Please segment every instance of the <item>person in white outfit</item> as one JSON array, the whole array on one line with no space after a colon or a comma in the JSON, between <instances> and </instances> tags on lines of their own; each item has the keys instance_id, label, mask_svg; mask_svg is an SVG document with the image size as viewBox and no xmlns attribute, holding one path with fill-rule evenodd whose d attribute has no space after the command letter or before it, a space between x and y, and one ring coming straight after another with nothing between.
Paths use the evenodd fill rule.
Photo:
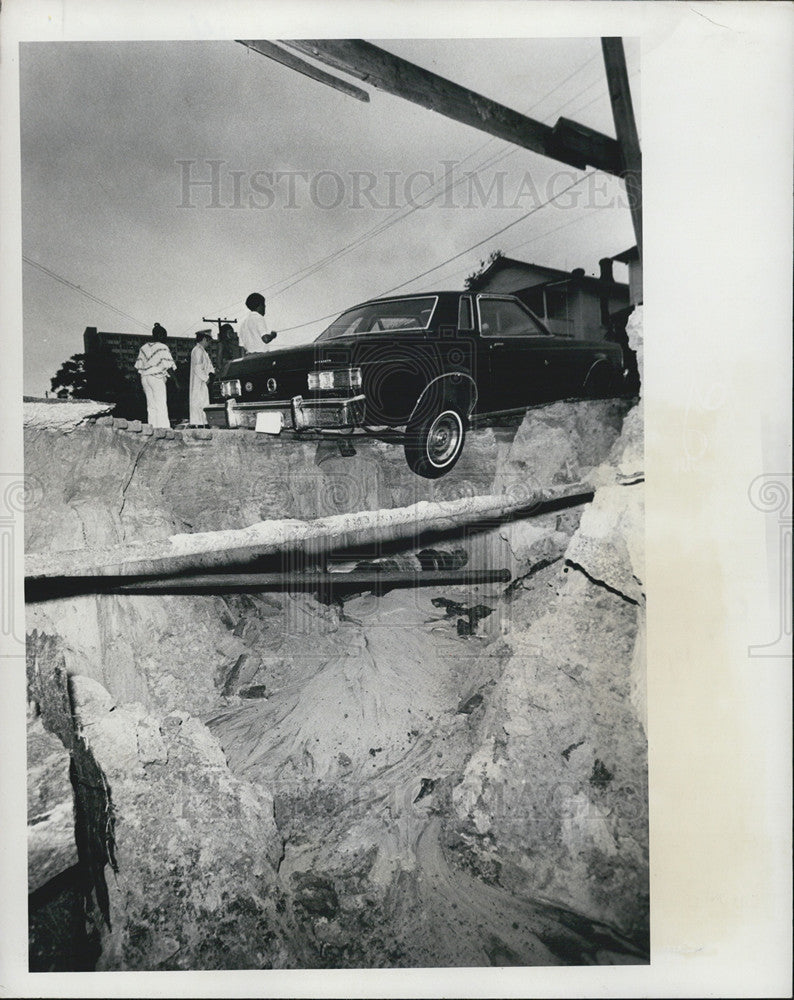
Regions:
<instances>
[{"instance_id":1,"label":"person in white outfit","mask_svg":"<svg viewBox=\"0 0 794 1000\"><path fill-rule=\"evenodd\" d=\"M191 352L190 380L189 393L189 426L206 426L206 420L205 407L209 405L208 381L210 374L215 371L205 346L212 342L211 335L204 330L196 334L197 342Z\"/></svg>"},{"instance_id":2,"label":"person in white outfit","mask_svg":"<svg viewBox=\"0 0 794 1000\"><path fill-rule=\"evenodd\" d=\"M170 423L167 406L166 381L170 373L177 368L166 342L168 332L157 322L152 329L152 339L142 345L134 366L139 372L147 404L147 421L154 427L170 428Z\"/></svg>"},{"instance_id":3,"label":"person in white outfit","mask_svg":"<svg viewBox=\"0 0 794 1000\"><path fill-rule=\"evenodd\" d=\"M247 316L242 322L238 330L238 338L240 346L244 348L246 353L264 352L266 347L276 336L275 332L271 333L265 320L266 300L260 293L252 293L246 300L246 307L250 310Z\"/></svg>"}]
</instances>

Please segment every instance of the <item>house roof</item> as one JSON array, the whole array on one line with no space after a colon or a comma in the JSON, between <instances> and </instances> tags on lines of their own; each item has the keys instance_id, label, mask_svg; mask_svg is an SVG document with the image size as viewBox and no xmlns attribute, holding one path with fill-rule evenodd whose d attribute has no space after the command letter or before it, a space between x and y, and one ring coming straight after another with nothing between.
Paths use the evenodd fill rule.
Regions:
<instances>
[{"instance_id":1,"label":"house roof","mask_svg":"<svg viewBox=\"0 0 794 1000\"><path fill-rule=\"evenodd\" d=\"M639 260L639 253L637 245L631 247L612 257L612 260L618 262L627 264Z\"/></svg>"},{"instance_id":2,"label":"house roof","mask_svg":"<svg viewBox=\"0 0 794 1000\"><path fill-rule=\"evenodd\" d=\"M530 287L539 288L555 284L560 284L570 281L576 281L596 294L600 293L601 287L601 278L587 275L580 269L571 272L508 257L500 256L489 265L471 284L471 290L476 291L481 290L483 285L498 272L508 267L515 267L528 269L545 274L547 279L517 290L524 291ZM620 282L613 282L611 288L619 293L625 291L628 295L628 285Z\"/></svg>"},{"instance_id":3,"label":"house roof","mask_svg":"<svg viewBox=\"0 0 794 1000\"><path fill-rule=\"evenodd\" d=\"M517 266L524 268L530 267L538 271L547 273L549 279L569 277L569 272L504 256L499 256L472 282L472 290L476 290L482 283L486 281L496 273L504 268Z\"/></svg>"}]
</instances>

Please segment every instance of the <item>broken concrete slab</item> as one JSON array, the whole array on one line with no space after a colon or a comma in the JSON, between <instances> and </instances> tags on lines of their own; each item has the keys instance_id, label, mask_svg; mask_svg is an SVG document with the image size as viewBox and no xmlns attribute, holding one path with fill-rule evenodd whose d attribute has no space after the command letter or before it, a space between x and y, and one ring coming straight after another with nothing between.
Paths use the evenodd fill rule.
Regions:
<instances>
[{"instance_id":1,"label":"broken concrete slab","mask_svg":"<svg viewBox=\"0 0 794 1000\"><path fill-rule=\"evenodd\" d=\"M584 571L593 581L602 584L636 603L644 599L644 489L642 484L627 486L605 486L596 491L593 501L583 513L580 524L565 553L566 560Z\"/></svg>"}]
</instances>

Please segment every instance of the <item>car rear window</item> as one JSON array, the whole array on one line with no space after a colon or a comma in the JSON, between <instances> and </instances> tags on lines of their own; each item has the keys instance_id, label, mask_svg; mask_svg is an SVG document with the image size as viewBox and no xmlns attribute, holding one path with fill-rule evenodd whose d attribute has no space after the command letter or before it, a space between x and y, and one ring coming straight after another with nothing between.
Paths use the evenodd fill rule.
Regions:
<instances>
[{"instance_id":1,"label":"car rear window","mask_svg":"<svg viewBox=\"0 0 794 1000\"><path fill-rule=\"evenodd\" d=\"M354 336L395 331L406 329L426 329L429 325L437 300L434 296L378 301L358 306L341 314L317 339L323 341L348 336Z\"/></svg>"}]
</instances>

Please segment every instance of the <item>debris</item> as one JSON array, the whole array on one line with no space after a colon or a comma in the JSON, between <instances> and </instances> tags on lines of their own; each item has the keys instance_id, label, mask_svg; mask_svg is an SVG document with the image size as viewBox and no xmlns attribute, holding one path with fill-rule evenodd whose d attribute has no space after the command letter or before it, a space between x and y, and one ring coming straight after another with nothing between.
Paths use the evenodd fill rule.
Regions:
<instances>
[{"instance_id":1,"label":"debris","mask_svg":"<svg viewBox=\"0 0 794 1000\"><path fill-rule=\"evenodd\" d=\"M328 918L334 918L339 908L339 901L333 883L327 878L307 872L295 872L292 877L296 885L295 905L309 915Z\"/></svg>"},{"instance_id":2,"label":"debris","mask_svg":"<svg viewBox=\"0 0 794 1000\"><path fill-rule=\"evenodd\" d=\"M419 791L413 802L416 803L421 799L432 793L435 787L435 779L429 778L421 778L421 786Z\"/></svg>"},{"instance_id":3,"label":"debris","mask_svg":"<svg viewBox=\"0 0 794 1000\"><path fill-rule=\"evenodd\" d=\"M238 693L240 697L247 699L263 699L267 697L267 689L265 685L251 685L240 689Z\"/></svg>"},{"instance_id":4,"label":"debris","mask_svg":"<svg viewBox=\"0 0 794 1000\"><path fill-rule=\"evenodd\" d=\"M483 696L479 693L475 693L459 706L456 714L464 714L469 715L478 707L483 703Z\"/></svg>"},{"instance_id":5,"label":"debris","mask_svg":"<svg viewBox=\"0 0 794 1000\"><path fill-rule=\"evenodd\" d=\"M570 745L564 750L562 751L562 755L566 760L570 760L570 755L572 751L583 745L586 741L583 739L577 742Z\"/></svg>"},{"instance_id":6,"label":"debris","mask_svg":"<svg viewBox=\"0 0 794 1000\"><path fill-rule=\"evenodd\" d=\"M600 759L596 759L593 766L593 770L589 780L591 786L602 790L606 789L609 784L612 780L614 776L607 768Z\"/></svg>"}]
</instances>

